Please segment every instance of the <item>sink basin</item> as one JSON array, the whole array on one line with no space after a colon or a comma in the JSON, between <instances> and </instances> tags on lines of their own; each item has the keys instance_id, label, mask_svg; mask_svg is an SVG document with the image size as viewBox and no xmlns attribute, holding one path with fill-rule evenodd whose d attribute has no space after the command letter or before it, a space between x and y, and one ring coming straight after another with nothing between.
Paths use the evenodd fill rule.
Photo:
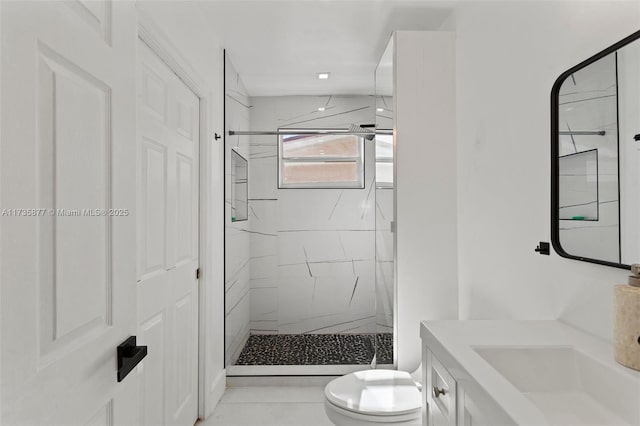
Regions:
<instances>
[{"instance_id":1,"label":"sink basin","mask_svg":"<svg viewBox=\"0 0 640 426\"><path fill-rule=\"evenodd\" d=\"M622 367L605 364L569 346L549 346L521 347L491 346L491 347L473 347L476 352L541 411L550 425L640 425L640 409L638 403L640 392L638 382Z\"/></svg>"}]
</instances>

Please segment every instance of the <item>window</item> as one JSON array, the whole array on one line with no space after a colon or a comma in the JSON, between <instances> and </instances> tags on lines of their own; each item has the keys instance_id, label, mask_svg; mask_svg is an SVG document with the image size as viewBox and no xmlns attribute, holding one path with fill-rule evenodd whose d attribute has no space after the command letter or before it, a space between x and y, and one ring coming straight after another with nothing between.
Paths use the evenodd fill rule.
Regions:
<instances>
[{"instance_id":1,"label":"window","mask_svg":"<svg viewBox=\"0 0 640 426\"><path fill-rule=\"evenodd\" d=\"M376 188L393 188L393 136L391 135L377 133L375 138L376 152Z\"/></svg>"},{"instance_id":2,"label":"window","mask_svg":"<svg viewBox=\"0 0 640 426\"><path fill-rule=\"evenodd\" d=\"M355 135L332 135L306 134L302 133L293 135L280 135L279 140L279 188L364 188L363 138Z\"/></svg>"}]
</instances>

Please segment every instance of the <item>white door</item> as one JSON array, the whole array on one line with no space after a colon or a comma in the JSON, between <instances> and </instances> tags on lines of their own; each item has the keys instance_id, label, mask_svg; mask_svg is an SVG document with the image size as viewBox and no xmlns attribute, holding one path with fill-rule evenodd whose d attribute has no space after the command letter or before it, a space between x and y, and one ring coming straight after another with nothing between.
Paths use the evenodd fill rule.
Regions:
<instances>
[{"instance_id":1,"label":"white door","mask_svg":"<svg viewBox=\"0 0 640 426\"><path fill-rule=\"evenodd\" d=\"M193 425L197 418L198 352L197 348L198 324L198 291L196 273L198 266L198 164L199 138L199 99L144 42L138 40L138 155L139 161L138 192L139 202L138 235L138 334L141 344L147 345L149 354L141 369L142 425Z\"/></svg>"},{"instance_id":2,"label":"white door","mask_svg":"<svg viewBox=\"0 0 640 426\"><path fill-rule=\"evenodd\" d=\"M135 157L135 13L131 2L78 1L70 2L1 2L1 80L0 211L1 340L1 425L105 425L138 423L138 376L132 373L119 383L116 379L116 346L136 332L135 193L136 162Z\"/></svg>"}]
</instances>

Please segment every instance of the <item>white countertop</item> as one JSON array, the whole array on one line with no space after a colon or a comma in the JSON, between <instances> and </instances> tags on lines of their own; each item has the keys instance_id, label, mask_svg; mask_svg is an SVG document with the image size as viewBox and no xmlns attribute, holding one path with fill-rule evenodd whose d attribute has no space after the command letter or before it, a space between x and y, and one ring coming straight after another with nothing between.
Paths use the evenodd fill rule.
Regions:
<instances>
[{"instance_id":1,"label":"white countertop","mask_svg":"<svg viewBox=\"0 0 640 426\"><path fill-rule=\"evenodd\" d=\"M638 387L632 386L631 392L636 394L628 395L640 404L640 372L622 366L614 360L612 344L557 321L476 320L462 321L452 321L422 321L421 326L421 335L423 342L444 365L460 385L470 392L482 393L485 399L498 405L506 414L504 423L522 425L544 425L549 423L539 409L475 351L473 347L500 346L506 347L555 346L569 346L585 354L609 368L613 368L617 375L622 374L625 378L637 381Z\"/></svg>"}]
</instances>

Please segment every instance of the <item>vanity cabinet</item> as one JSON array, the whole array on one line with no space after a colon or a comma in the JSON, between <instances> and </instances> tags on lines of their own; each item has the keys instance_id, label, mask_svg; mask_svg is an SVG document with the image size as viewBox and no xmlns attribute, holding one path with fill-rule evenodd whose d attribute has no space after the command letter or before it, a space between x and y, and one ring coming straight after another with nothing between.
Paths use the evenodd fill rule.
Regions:
<instances>
[{"instance_id":1,"label":"vanity cabinet","mask_svg":"<svg viewBox=\"0 0 640 426\"><path fill-rule=\"evenodd\" d=\"M423 367L425 365L423 383L427 384L423 389L423 394L426 418L426 424L432 426L453 426L457 425L457 385L455 380L442 364L429 349L424 349Z\"/></svg>"},{"instance_id":2,"label":"vanity cabinet","mask_svg":"<svg viewBox=\"0 0 640 426\"><path fill-rule=\"evenodd\" d=\"M500 423L492 423L487 416L476 402L464 389L460 388L457 394L458 402L457 425L462 426L478 426L482 425L485 426L494 425Z\"/></svg>"},{"instance_id":3,"label":"vanity cabinet","mask_svg":"<svg viewBox=\"0 0 640 426\"><path fill-rule=\"evenodd\" d=\"M422 321L421 329L423 372L423 425L495 426L568 425L596 424L601 425L640 425L640 411L637 404L640 399L640 372L625 367L614 361L612 344L561 322L552 320L528 321L504 320Z\"/></svg>"},{"instance_id":4,"label":"vanity cabinet","mask_svg":"<svg viewBox=\"0 0 640 426\"><path fill-rule=\"evenodd\" d=\"M474 396L472 392L468 392L460 382L456 381L445 365L437 358L429 348L425 345L422 352L423 372L423 381L425 385L422 390L424 407L422 424L426 426L491 426L507 424L503 419L489 415L490 410L485 407L487 401L483 401L483 396L479 394Z\"/></svg>"}]
</instances>

